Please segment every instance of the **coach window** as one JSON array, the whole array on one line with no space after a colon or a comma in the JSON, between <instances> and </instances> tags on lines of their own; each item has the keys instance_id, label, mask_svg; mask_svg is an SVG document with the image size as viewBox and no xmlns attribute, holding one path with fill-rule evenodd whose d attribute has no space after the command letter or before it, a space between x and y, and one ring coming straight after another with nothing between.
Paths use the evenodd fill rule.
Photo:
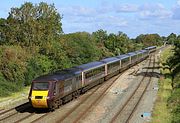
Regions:
<instances>
[{"instance_id":1,"label":"coach window","mask_svg":"<svg viewBox=\"0 0 180 123\"><path fill-rule=\"evenodd\" d=\"M76 81L80 81L81 80L81 76L80 75L76 77Z\"/></svg>"},{"instance_id":2,"label":"coach window","mask_svg":"<svg viewBox=\"0 0 180 123\"><path fill-rule=\"evenodd\" d=\"M89 78L93 75L93 71L91 71L93 70L89 71L86 73L85 74L85 78Z\"/></svg>"}]
</instances>

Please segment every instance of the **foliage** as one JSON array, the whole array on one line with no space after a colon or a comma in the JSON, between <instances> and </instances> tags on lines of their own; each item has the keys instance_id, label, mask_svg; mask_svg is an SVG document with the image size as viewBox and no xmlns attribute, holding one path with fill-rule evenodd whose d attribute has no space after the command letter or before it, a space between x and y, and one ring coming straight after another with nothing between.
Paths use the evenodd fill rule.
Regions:
<instances>
[{"instance_id":1,"label":"foliage","mask_svg":"<svg viewBox=\"0 0 180 123\"><path fill-rule=\"evenodd\" d=\"M14 92L16 92L20 90L21 90L22 87L17 85L17 83L7 82L7 81L3 76L1 72L0 73L0 97L4 97L9 96Z\"/></svg>"},{"instance_id":2,"label":"foliage","mask_svg":"<svg viewBox=\"0 0 180 123\"><path fill-rule=\"evenodd\" d=\"M169 99L169 108L172 109L172 114L173 118L172 122L175 123L179 123L180 121L180 87L179 89L180 85L180 72L179 72L176 77L175 77L173 81L174 83L174 87L170 98Z\"/></svg>"},{"instance_id":3,"label":"foliage","mask_svg":"<svg viewBox=\"0 0 180 123\"><path fill-rule=\"evenodd\" d=\"M3 75L6 80L14 82L22 82L24 78L24 74L23 74L26 70L26 64L25 62L28 57L28 54L22 47L18 46L0 46L0 71Z\"/></svg>"},{"instance_id":4,"label":"foliage","mask_svg":"<svg viewBox=\"0 0 180 123\"><path fill-rule=\"evenodd\" d=\"M157 97L153 111L152 120L151 122L154 123L170 123L172 120L171 110L169 109L168 104L168 98L171 97L172 86L171 85L172 80L170 75L170 71L167 66L166 60L169 59L170 56L172 52L171 53L171 48L167 48L162 52L160 62L160 70L162 75L163 75L159 80L158 84L159 88L157 95Z\"/></svg>"},{"instance_id":5,"label":"foliage","mask_svg":"<svg viewBox=\"0 0 180 123\"><path fill-rule=\"evenodd\" d=\"M180 35L178 36L174 35L176 34L173 34L173 33L168 36L169 41L174 44L174 48L173 51L174 53L172 57L167 61L170 67L172 79L172 84L173 90L170 98L169 99L169 106L172 110L173 117L173 121L171 122L175 123L179 123L180 121Z\"/></svg>"},{"instance_id":6,"label":"foliage","mask_svg":"<svg viewBox=\"0 0 180 123\"><path fill-rule=\"evenodd\" d=\"M95 41L99 43L101 46L105 46L106 49L109 49L107 50L111 52L115 55L118 55L133 51L137 50L142 49L142 45L137 45L137 43L133 40L130 39L126 34L122 32L118 32L118 34L114 34L114 33L107 34L107 31L103 31L105 30L102 30L102 29L92 33L92 35ZM135 47L138 46L140 47Z\"/></svg>"},{"instance_id":7,"label":"foliage","mask_svg":"<svg viewBox=\"0 0 180 123\"><path fill-rule=\"evenodd\" d=\"M145 34L147 35L142 34L136 37L136 41L137 43L141 43L145 46L143 47L154 46L154 45L158 46L162 45L163 41L161 37L157 34Z\"/></svg>"},{"instance_id":8,"label":"foliage","mask_svg":"<svg viewBox=\"0 0 180 123\"><path fill-rule=\"evenodd\" d=\"M38 56L33 57L30 59L29 60L27 66L27 71L25 73L25 79L24 83L25 85L29 85L34 78L40 75L49 73L49 72L54 70L55 68L56 70L56 63L52 60L51 60L46 56L42 55L38 55Z\"/></svg>"},{"instance_id":9,"label":"foliage","mask_svg":"<svg viewBox=\"0 0 180 123\"><path fill-rule=\"evenodd\" d=\"M19 44L22 46L31 46L34 44L42 46L43 44L52 40L55 40L58 36L58 35L62 33L61 22L60 22L62 17L58 14L56 9L55 9L54 5L49 5L47 4L42 2L37 5L33 5L32 3L27 2L24 4L19 8L11 8L11 11L6 21L4 23L3 19L1 22L2 30L6 30L2 32L3 42L6 42L6 44Z\"/></svg>"},{"instance_id":10,"label":"foliage","mask_svg":"<svg viewBox=\"0 0 180 123\"><path fill-rule=\"evenodd\" d=\"M174 44L174 40L175 41L177 37L176 34L172 33L167 37L167 43L172 44Z\"/></svg>"},{"instance_id":11,"label":"foliage","mask_svg":"<svg viewBox=\"0 0 180 123\"><path fill-rule=\"evenodd\" d=\"M66 54L70 61L72 66L78 65L92 61L99 60L102 56L101 52L98 48L95 41L93 41L90 34L85 32L79 32L75 33L64 35L60 41L63 47L63 50L66 50Z\"/></svg>"}]
</instances>

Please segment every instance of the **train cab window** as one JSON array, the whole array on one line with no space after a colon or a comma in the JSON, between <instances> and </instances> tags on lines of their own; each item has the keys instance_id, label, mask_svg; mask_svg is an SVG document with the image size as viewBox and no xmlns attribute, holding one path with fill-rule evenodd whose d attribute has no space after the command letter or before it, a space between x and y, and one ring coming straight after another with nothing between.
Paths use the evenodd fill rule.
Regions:
<instances>
[{"instance_id":1,"label":"train cab window","mask_svg":"<svg viewBox=\"0 0 180 123\"><path fill-rule=\"evenodd\" d=\"M48 82L35 82L34 84L33 82L33 86L32 89L35 90L48 90L49 84Z\"/></svg>"}]
</instances>

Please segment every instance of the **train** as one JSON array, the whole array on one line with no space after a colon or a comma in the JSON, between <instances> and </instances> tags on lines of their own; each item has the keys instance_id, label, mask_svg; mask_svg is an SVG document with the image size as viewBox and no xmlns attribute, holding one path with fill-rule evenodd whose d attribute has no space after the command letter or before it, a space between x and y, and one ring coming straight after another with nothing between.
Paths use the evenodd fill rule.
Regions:
<instances>
[{"instance_id":1,"label":"train","mask_svg":"<svg viewBox=\"0 0 180 123\"><path fill-rule=\"evenodd\" d=\"M32 82L28 97L29 101L33 108L45 108L49 109L53 111L61 106L61 105L70 101L97 85L122 72L123 71L144 60L152 53L156 51L156 46L152 46L144 49L117 56L112 57L103 59L99 61L96 61L70 68L54 72L54 73L49 74L37 77Z\"/></svg>"}]
</instances>

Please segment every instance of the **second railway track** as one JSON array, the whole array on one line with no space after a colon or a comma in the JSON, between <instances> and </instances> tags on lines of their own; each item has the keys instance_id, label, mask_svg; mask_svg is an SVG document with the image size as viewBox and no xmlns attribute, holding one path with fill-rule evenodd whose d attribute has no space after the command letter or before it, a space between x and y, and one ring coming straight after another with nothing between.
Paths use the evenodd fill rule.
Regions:
<instances>
[{"instance_id":1,"label":"second railway track","mask_svg":"<svg viewBox=\"0 0 180 123\"><path fill-rule=\"evenodd\" d=\"M129 123L129 121L131 118L136 109L144 94L151 81L151 78L153 78L149 75L147 75L153 71L154 70L147 69L144 75L144 76L138 86L134 91L132 94L127 100L122 107L122 108L119 109L113 117L110 122L113 123ZM153 67L152 68L154 67L155 62L155 58L153 55L153 61L152 61L151 57L150 59L148 67L150 67L152 62L153 62Z\"/></svg>"}]
</instances>

